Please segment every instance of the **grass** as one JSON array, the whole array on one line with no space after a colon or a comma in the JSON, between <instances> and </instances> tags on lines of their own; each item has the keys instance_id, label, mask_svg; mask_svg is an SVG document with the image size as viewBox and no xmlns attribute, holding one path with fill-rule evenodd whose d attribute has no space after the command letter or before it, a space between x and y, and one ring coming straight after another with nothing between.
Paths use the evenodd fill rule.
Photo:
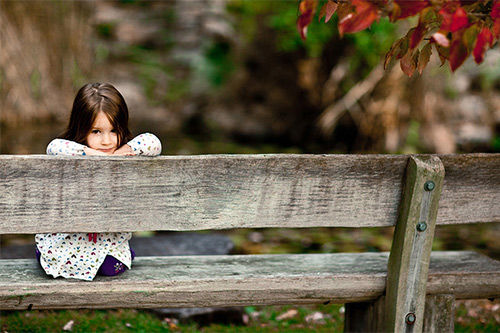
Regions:
<instances>
[{"instance_id":1,"label":"grass","mask_svg":"<svg viewBox=\"0 0 500 333\"><path fill-rule=\"evenodd\" d=\"M207 326L200 326L194 322L179 322L172 318L158 316L150 312L131 309L109 310L95 310L27 311L3 312L2 317L1 332L52 332L63 331L63 327L72 320L72 332L164 332L171 331L194 332L274 332L278 331L297 332L315 331L320 332L339 332L343 330L342 305L316 305L299 307L287 306L253 307L247 307L243 309L240 324L229 324L213 323Z\"/></svg>"},{"instance_id":2,"label":"grass","mask_svg":"<svg viewBox=\"0 0 500 333\"><path fill-rule=\"evenodd\" d=\"M148 311L130 309L108 310L65 310L23 311L3 312L1 316L1 323L0 327L2 332L63 332L63 328L72 320L71 332L167 332L171 331L194 332L311 332L343 332L344 306L336 304L326 305L283 306L251 307L245 307L241 313L241 319L237 324L214 322L208 325L203 326L193 321L180 322L174 318L164 316L160 316ZM457 301L455 317L455 332L498 332L500 328L500 301L477 300Z\"/></svg>"}]
</instances>

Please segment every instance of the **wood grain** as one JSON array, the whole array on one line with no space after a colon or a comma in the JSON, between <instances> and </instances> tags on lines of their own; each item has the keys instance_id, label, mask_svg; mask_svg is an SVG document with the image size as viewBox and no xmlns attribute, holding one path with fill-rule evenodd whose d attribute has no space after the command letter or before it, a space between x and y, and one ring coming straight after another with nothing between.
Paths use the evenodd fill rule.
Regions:
<instances>
[{"instance_id":1,"label":"wood grain","mask_svg":"<svg viewBox=\"0 0 500 333\"><path fill-rule=\"evenodd\" d=\"M375 300L384 293L387 269L388 253L345 253L338 254L254 255L151 257L138 257L133 263L132 269L116 277L98 277L92 282L48 277L34 260L23 259L9 260L0 260L0 310L15 310L26 309L32 304L32 309L53 308L134 308L187 307L319 303L327 301L342 303ZM500 262L472 252L432 252L427 289L428 294L452 294L457 298L475 298L500 297Z\"/></svg>"},{"instance_id":2,"label":"wood grain","mask_svg":"<svg viewBox=\"0 0 500 333\"><path fill-rule=\"evenodd\" d=\"M429 265L440 196L443 182L445 175L444 167L439 158L435 156L425 156L421 157L410 157L406 171L405 182L398 220L394 234L388 266L388 274L385 307L386 305L386 331L395 332L422 332L426 291L427 273ZM407 323L405 319L408 314L412 314L417 318L413 323ZM424 184L431 180L435 187L431 190L426 190ZM425 230L417 230L417 224L425 223Z\"/></svg>"},{"instance_id":3,"label":"wood grain","mask_svg":"<svg viewBox=\"0 0 500 333\"><path fill-rule=\"evenodd\" d=\"M66 157L35 155L0 155L0 233L89 232L106 232L156 230L192 230L269 227L346 227L395 226L402 188L402 179L409 155L271 155L219 155L142 157ZM486 222L500 222L500 154L440 155L446 170L446 174L437 220L438 224Z\"/></svg>"},{"instance_id":4,"label":"wood grain","mask_svg":"<svg viewBox=\"0 0 500 333\"><path fill-rule=\"evenodd\" d=\"M374 301L369 302L347 303L345 305L344 332L384 332L385 326L385 296L382 296Z\"/></svg>"},{"instance_id":5,"label":"wood grain","mask_svg":"<svg viewBox=\"0 0 500 333\"><path fill-rule=\"evenodd\" d=\"M428 295L426 298L424 320L424 327L423 331L427 333L450 333L454 332L455 306L455 297L451 295L442 294L444 295Z\"/></svg>"}]
</instances>

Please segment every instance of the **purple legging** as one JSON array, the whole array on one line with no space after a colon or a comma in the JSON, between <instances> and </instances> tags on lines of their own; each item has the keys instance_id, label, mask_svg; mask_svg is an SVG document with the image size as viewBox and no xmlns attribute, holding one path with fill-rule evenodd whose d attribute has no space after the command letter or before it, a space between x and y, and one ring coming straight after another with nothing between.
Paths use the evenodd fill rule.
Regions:
<instances>
[{"instance_id":1,"label":"purple legging","mask_svg":"<svg viewBox=\"0 0 500 333\"><path fill-rule=\"evenodd\" d=\"M107 255L104 261L98 270L97 274L107 276L111 276L118 275L128 269L123 263L112 256ZM36 257L38 262L40 263L40 259L41 253L36 247ZM135 257L135 252L130 248L132 261Z\"/></svg>"}]
</instances>

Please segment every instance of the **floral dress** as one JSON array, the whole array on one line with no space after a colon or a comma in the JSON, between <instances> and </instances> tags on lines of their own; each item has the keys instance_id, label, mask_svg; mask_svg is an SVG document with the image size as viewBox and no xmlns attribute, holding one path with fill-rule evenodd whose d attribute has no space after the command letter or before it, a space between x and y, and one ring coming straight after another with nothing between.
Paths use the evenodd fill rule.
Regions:
<instances>
[{"instance_id":1,"label":"floral dress","mask_svg":"<svg viewBox=\"0 0 500 333\"><path fill-rule=\"evenodd\" d=\"M114 257L130 269L131 265L131 254L128 242L132 235L131 233L98 233L96 242L89 241L87 233L51 233L47 234L35 234L35 240L40 256L40 264L47 274L55 278L59 276L92 281L100 267L108 255ZM143 133L127 143L136 155L149 156L158 156L161 151L161 143L157 137L149 133ZM78 156L85 155L84 151L85 145L62 139L53 139L47 147L47 154L52 155Z\"/></svg>"}]
</instances>

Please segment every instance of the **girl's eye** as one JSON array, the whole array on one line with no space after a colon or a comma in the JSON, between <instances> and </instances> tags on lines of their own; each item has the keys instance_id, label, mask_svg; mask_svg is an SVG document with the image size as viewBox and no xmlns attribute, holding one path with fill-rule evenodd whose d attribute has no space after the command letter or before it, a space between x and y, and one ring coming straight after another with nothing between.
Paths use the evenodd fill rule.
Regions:
<instances>
[{"instance_id":1,"label":"girl's eye","mask_svg":"<svg viewBox=\"0 0 500 333\"><path fill-rule=\"evenodd\" d=\"M110 132L115 133L116 133L116 130L114 129Z\"/></svg>"},{"instance_id":2,"label":"girl's eye","mask_svg":"<svg viewBox=\"0 0 500 333\"><path fill-rule=\"evenodd\" d=\"M99 133L101 131L97 130L92 130L92 133L95 134Z\"/></svg>"}]
</instances>

